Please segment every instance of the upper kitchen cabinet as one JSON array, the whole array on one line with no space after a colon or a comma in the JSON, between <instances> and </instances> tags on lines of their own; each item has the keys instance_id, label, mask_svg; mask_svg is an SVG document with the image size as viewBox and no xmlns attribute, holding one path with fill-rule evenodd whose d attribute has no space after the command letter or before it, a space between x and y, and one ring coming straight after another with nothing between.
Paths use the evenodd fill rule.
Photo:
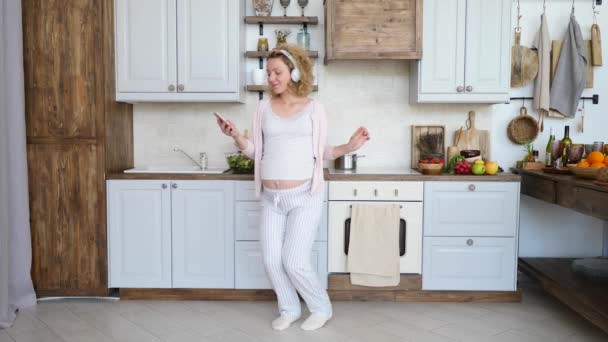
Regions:
<instances>
[{"instance_id":1,"label":"upper kitchen cabinet","mask_svg":"<svg viewBox=\"0 0 608 342\"><path fill-rule=\"evenodd\" d=\"M386 0L382 1L352 0L348 1L338 0L325 0L326 52L325 61L326 65L330 60L351 59L420 59L422 55L422 0Z\"/></svg>"},{"instance_id":2,"label":"upper kitchen cabinet","mask_svg":"<svg viewBox=\"0 0 608 342\"><path fill-rule=\"evenodd\" d=\"M244 72L244 44L243 5L242 1L225 0L115 0L116 14L115 32L116 38L116 100L127 102L243 102L245 77Z\"/></svg>"},{"instance_id":3,"label":"upper kitchen cabinet","mask_svg":"<svg viewBox=\"0 0 608 342\"><path fill-rule=\"evenodd\" d=\"M424 17L423 28L424 36L422 42L425 53L422 59L411 66L412 72L410 78L410 103L497 103L508 102L510 86L510 66L511 0L425 0L423 6Z\"/></svg>"}]
</instances>

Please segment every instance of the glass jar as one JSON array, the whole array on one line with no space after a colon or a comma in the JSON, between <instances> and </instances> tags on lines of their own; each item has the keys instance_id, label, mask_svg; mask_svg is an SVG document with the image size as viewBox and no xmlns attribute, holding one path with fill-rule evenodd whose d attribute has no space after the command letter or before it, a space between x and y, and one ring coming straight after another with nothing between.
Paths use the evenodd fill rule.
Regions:
<instances>
[{"instance_id":1,"label":"glass jar","mask_svg":"<svg viewBox=\"0 0 608 342\"><path fill-rule=\"evenodd\" d=\"M269 46L268 39L265 37L260 37L259 39L258 37L257 50L258 51L262 51L266 52L269 51Z\"/></svg>"},{"instance_id":2,"label":"glass jar","mask_svg":"<svg viewBox=\"0 0 608 342\"><path fill-rule=\"evenodd\" d=\"M310 35L306 30L302 29L300 29L300 31L297 35L297 45L306 50L310 50Z\"/></svg>"}]
</instances>

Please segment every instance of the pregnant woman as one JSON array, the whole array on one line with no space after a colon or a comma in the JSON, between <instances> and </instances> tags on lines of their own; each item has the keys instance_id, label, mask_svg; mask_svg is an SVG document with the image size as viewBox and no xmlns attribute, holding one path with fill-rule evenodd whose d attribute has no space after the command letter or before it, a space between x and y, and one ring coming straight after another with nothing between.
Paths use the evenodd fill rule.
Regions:
<instances>
[{"instance_id":1,"label":"pregnant woman","mask_svg":"<svg viewBox=\"0 0 608 342\"><path fill-rule=\"evenodd\" d=\"M331 160L359 149L370 137L366 128L360 127L351 137L348 143L338 146L326 146L327 122L323 104L308 98L313 86L312 64L305 51L293 45L282 45L270 52L267 63L267 71L270 99L260 101L254 117L251 140L245 138L233 123L218 116L217 122L223 133L233 138L243 153L255 161L254 174L256 195L261 198L262 210L260 231L264 265L278 299L279 315L271 324L274 330L284 330L301 317L301 307L297 292L305 301L311 314L300 327L305 330L314 330L323 326L332 317L332 307L328 295L311 266L311 251L321 216L324 197L323 160Z\"/></svg>"}]
</instances>

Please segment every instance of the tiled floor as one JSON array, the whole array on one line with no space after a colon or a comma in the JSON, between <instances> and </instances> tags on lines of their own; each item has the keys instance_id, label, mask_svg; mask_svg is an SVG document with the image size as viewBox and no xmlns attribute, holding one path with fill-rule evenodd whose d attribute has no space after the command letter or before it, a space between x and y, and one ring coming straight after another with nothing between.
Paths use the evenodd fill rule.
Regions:
<instances>
[{"instance_id":1,"label":"tiled floor","mask_svg":"<svg viewBox=\"0 0 608 342\"><path fill-rule=\"evenodd\" d=\"M608 336L566 308L532 284L523 284L524 295L522 303L397 303L375 302L335 302L333 319L321 330L314 332L303 332L299 327L301 320L284 332L274 332L269 326L275 315L275 303L265 302L150 301L106 301L80 299L43 301L33 308L21 310L13 327L0 332L0 342L104 342L121 341L154 342L159 341L182 342L233 341L237 342L256 341L348 341L377 342L418 341L535 342L608 341Z\"/></svg>"}]
</instances>

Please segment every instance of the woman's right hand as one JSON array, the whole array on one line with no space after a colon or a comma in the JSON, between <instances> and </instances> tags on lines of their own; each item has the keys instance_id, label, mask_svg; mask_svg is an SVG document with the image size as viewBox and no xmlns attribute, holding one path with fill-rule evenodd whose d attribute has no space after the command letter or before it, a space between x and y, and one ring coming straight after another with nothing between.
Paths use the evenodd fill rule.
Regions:
<instances>
[{"instance_id":1,"label":"woman's right hand","mask_svg":"<svg viewBox=\"0 0 608 342\"><path fill-rule=\"evenodd\" d=\"M240 132L236 126L229 120L221 120L218 118L216 118L217 123L220 128L224 134L231 137L235 139L239 137L241 135Z\"/></svg>"}]
</instances>

